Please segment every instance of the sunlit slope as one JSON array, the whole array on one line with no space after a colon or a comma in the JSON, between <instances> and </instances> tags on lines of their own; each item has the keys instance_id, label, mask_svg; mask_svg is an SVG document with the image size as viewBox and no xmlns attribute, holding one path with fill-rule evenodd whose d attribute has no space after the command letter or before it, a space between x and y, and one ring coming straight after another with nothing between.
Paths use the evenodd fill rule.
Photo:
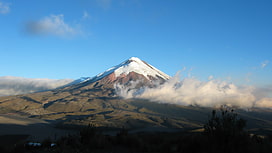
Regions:
<instances>
[{"instance_id":1,"label":"sunlit slope","mask_svg":"<svg viewBox=\"0 0 272 153\"><path fill-rule=\"evenodd\" d=\"M202 126L207 120L211 112L212 108L206 108L191 106L184 106L169 104L162 104L145 100L133 99L126 100L118 97L105 96L112 92L105 88L94 88L92 92L87 92L85 93L81 91L81 94L77 94L71 91L52 91L16 96L4 97L0 98L0 113L11 113L22 114L29 117L50 120L55 120L58 122L58 126L62 127L74 125L86 125L91 124L98 127L115 127L120 128L124 127L129 128L159 127L176 128L201 128ZM262 112L258 110L251 111L237 110L237 113L248 121L248 127L251 129L261 129L270 130L272 124L271 111Z\"/></svg>"}]
</instances>

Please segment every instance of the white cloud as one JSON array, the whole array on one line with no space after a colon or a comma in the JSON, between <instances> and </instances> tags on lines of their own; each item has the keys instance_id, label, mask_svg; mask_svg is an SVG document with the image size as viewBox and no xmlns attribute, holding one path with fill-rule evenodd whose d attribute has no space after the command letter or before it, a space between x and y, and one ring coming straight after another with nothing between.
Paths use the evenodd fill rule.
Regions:
<instances>
[{"instance_id":1,"label":"white cloud","mask_svg":"<svg viewBox=\"0 0 272 153\"><path fill-rule=\"evenodd\" d=\"M64 19L64 15L60 14L58 15L51 15L42 19L38 21L33 21L28 23L27 26L27 31L32 34L43 35L52 35L62 37L69 37L81 34L82 33L80 29L78 28L73 27L65 22Z\"/></svg>"},{"instance_id":2,"label":"white cloud","mask_svg":"<svg viewBox=\"0 0 272 153\"><path fill-rule=\"evenodd\" d=\"M0 14L6 14L10 12L10 8L9 5L11 4L0 2Z\"/></svg>"},{"instance_id":3,"label":"white cloud","mask_svg":"<svg viewBox=\"0 0 272 153\"><path fill-rule=\"evenodd\" d=\"M206 82L201 81L193 78L186 78L181 80L179 76L175 76L162 85L155 88L145 87L140 89L136 89L137 82L132 83L130 87L126 87L119 84L115 85L116 90L119 95L125 98L136 98L147 99L155 102L177 104L186 106L191 105L207 107L218 107L222 105L234 106L237 107L244 108L261 107L272 108L272 99L268 98L262 99L268 94L262 92L263 95L260 94L261 90L258 91L258 97L256 92L256 88L251 86L238 86L224 81L220 81L212 79Z\"/></svg>"},{"instance_id":4,"label":"white cloud","mask_svg":"<svg viewBox=\"0 0 272 153\"><path fill-rule=\"evenodd\" d=\"M262 69L266 67L269 63L269 62L270 61L266 60L261 63L261 67Z\"/></svg>"},{"instance_id":5,"label":"white cloud","mask_svg":"<svg viewBox=\"0 0 272 153\"><path fill-rule=\"evenodd\" d=\"M21 94L29 93L46 90L52 89L65 85L69 83L74 80L68 79L63 79L59 80L51 79L33 79L18 77L8 76L4 76L6 77L0 77L0 96L16 95Z\"/></svg>"}]
</instances>

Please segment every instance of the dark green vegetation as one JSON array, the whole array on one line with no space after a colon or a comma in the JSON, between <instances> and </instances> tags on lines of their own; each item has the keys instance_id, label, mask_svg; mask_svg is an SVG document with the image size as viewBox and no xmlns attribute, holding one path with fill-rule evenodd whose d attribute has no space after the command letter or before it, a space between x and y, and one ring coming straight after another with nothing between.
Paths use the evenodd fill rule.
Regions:
<instances>
[{"instance_id":1,"label":"dark green vegetation","mask_svg":"<svg viewBox=\"0 0 272 153\"><path fill-rule=\"evenodd\" d=\"M52 140L48 139L43 140L41 147L26 147L20 142L12 148L6 148L2 146L0 153L6 153L16 152L27 153L32 152L43 153L47 152L52 153L72 153L77 152L82 153L97 152L101 153L106 152L116 152L120 153L135 152L157 152L168 153L185 152L196 153L200 152L205 153L215 153L219 152L232 153L245 153L243 152L252 153L270 153L272 149L272 135L263 136L253 135L245 130L246 124L246 120L243 119L231 110L227 109L221 109L218 114L217 111L213 111L211 115L204 125L204 132L184 132L184 131L168 133L164 132L155 132L129 133L129 131L124 128L120 129L116 135L104 135L100 129L91 125L87 126L79 130L78 134L70 135L61 138L55 141L56 146L50 147Z\"/></svg>"},{"instance_id":2,"label":"dark green vegetation","mask_svg":"<svg viewBox=\"0 0 272 153\"><path fill-rule=\"evenodd\" d=\"M24 149L22 145L26 142L24 141L30 136L28 135L1 135L0 138L0 151L1 153L10 152L15 152L13 151ZM14 144L19 144L20 147L18 147Z\"/></svg>"}]
</instances>

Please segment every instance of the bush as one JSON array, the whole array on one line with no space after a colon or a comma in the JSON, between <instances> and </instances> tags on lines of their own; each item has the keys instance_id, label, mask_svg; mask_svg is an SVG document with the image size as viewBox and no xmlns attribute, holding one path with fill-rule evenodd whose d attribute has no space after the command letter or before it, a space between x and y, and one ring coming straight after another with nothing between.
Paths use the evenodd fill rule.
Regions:
<instances>
[{"instance_id":1,"label":"bush","mask_svg":"<svg viewBox=\"0 0 272 153\"><path fill-rule=\"evenodd\" d=\"M216 112L216 110L213 110L211 115L208 121L204 126L204 134L209 137L208 138L209 144L211 149L210 152L218 151L225 152L250 152L249 145L250 147L251 139L249 135L245 130L246 124L246 120L243 119L238 117L236 113L234 113L234 110L229 108L221 108L219 113Z\"/></svg>"},{"instance_id":2,"label":"bush","mask_svg":"<svg viewBox=\"0 0 272 153\"><path fill-rule=\"evenodd\" d=\"M245 133L244 129L246 126L246 120L243 119L238 117L236 113L235 114L233 109L223 108L221 108L221 114L218 115L215 109L212 111L212 115L208 121L204 126L204 133L208 134L207 135L215 137L220 136L229 137L233 137L246 134Z\"/></svg>"}]
</instances>

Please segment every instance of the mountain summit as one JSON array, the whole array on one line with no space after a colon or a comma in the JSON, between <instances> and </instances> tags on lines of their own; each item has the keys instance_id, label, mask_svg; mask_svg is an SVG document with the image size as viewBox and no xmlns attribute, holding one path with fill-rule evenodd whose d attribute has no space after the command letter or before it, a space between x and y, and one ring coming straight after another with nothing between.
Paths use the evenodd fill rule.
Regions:
<instances>
[{"instance_id":1,"label":"mountain summit","mask_svg":"<svg viewBox=\"0 0 272 153\"><path fill-rule=\"evenodd\" d=\"M63 91L63 90L71 92L84 93L91 91L94 93L93 91L104 91L99 93L100 96L111 96L109 97L116 96L115 85L123 85L129 87L135 88L139 88L145 86L153 87L159 84L162 84L171 77L146 62L136 57L132 57L127 60L116 66L112 67L105 71L93 77L83 78L77 80L63 88L58 89L58 91Z\"/></svg>"},{"instance_id":2,"label":"mountain summit","mask_svg":"<svg viewBox=\"0 0 272 153\"><path fill-rule=\"evenodd\" d=\"M138 81L143 82L149 84L150 82L159 81L160 83L164 82L169 79L171 77L146 62L136 57L131 57L131 58L125 61L120 64L113 67L112 67L104 72L97 75L91 78L86 78L80 81L81 83L92 82L100 81L104 83L115 83L126 84L130 82L131 81Z\"/></svg>"},{"instance_id":3,"label":"mountain summit","mask_svg":"<svg viewBox=\"0 0 272 153\"><path fill-rule=\"evenodd\" d=\"M91 79L94 81L96 81L104 78L105 77L109 76L109 81L112 82L113 82L129 77L129 80L133 80L137 78L134 77L137 75L143 76L139 78L150 80L167 80L171 77L147 63L136 57L131 57L131 58L118 65L111 68L104 72L99 74L93 78Z\"/></svg>"}]
</instances>

